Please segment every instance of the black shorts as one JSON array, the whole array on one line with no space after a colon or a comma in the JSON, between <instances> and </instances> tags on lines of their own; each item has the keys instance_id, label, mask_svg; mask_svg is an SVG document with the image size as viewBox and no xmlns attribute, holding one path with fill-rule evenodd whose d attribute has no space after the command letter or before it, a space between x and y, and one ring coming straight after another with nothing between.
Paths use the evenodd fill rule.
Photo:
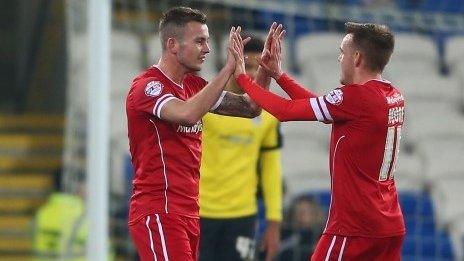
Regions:
<instances>
[{"instance_id":1,"label":"black shorts","mask_svg":"<svg viewBox=\"0 0 464 261\"><path fill-rule=\"evenodd\" d=\"M200 256L199 261L222 261L253 260L255 252L255 245L254 236L256 228L256 215L246 217L227 219L222 219L200 218Z\"/></svg>"}]
</instances>

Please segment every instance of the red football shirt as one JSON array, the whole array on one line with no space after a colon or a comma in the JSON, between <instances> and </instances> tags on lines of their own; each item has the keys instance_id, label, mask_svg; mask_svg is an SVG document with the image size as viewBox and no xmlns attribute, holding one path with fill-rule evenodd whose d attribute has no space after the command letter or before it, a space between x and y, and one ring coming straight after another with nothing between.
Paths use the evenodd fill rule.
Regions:
<instances>
[{"instance_id":1,"label":"red football shirt","mask_svg":"<svg viewBox=\"0 0 464 261\"><path fill-rule=\"evenodd\" d=\"M362 85L348 85L334 90L326 95L310 99L310 104L319 122L333 123L330 148L331 202L326 227L324 233L348 236L383 237L401 235L405 233L404 221L399 203L393 175L397 158L404 116L404 99L400 92L388 82L372 80Z\"/></svg>"},{"instance_id":2,"label":"red football shirt","mask_svg":"<svg viewBox=\"0 0 464 261\"><path fill-rule=\"evenodd\" d=\"M134 222L146 215L158 213L172 213L197 218L199 214L198 194L199 190L199 173L201 154L201 145L202 121L191 127L186 127L160 119L161 108L171 99L187 100L198 92L206 85L206 81L199 77L192 74L186 75L181 86L173 82L158 67L150 67L134 79L126 100L126 109L128 125L128 134L134 172L133 181L133 190L130 202L129 224Z\"/></svg>"}]
</instances>

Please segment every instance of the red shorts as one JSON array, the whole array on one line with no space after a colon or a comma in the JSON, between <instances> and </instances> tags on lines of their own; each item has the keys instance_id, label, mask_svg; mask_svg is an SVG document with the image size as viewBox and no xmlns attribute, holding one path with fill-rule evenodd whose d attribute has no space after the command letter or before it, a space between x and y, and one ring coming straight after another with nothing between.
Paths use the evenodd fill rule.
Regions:
<instances>
[{"instance_id":1,"label":"red shorts","mask_svg":"<svg viewBox=\"0 0 464 261\"><path fill-rule=\"evenodd\" d=\"M149 260L151 261L155 260L160 261L168 260L175 261L194 261L198 260L198 253L200 230L199 219L173 214L152 214L144 217L134 224L129 225L129 230L134 243L140 257L141 261Z\"/></svg>"},{"instance_id":2,"label":"red shorts","mask_svg":"<svg viewBox=\"0 0 464 261\"><path fill-rule=\"evenodd\" d=\"M390 261L401 260L401 250L404 238L404 235L384 238L376 238L341 236L324 234L322 235L310 260L313 261L326 260L333 260L337 261L342 260L366 260L373 261L378 260L382 261L386 260Z\"/></svg>"}]
</instances>

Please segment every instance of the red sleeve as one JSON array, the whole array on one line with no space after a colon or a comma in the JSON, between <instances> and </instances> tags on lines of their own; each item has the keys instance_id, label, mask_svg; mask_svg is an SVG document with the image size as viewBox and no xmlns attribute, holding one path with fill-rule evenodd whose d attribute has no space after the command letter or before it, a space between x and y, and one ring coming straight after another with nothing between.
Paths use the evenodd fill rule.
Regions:
<instances>
[{"instance_id":1,"label":"red sleeve","mask_svg":"<svg viewBox=\"0 0 464 261\"><path fill-rule=\"evenodd\" d=\"M307 99L316 97L318 96L313 93L305 88L285 73L283 73L277 80L277 82L285 92L289 95L291 99Z\"/></svg>"},{"instance_id":2,"label":"red sleeve","mask_svg":"<svg viewBox=\"0 0 464 261\"><path fill-rule=\"evenodd\" d=\"M310 104L315 114L318 121L329 123L333 122L346 121L356 119L363 111L363 100L361 97L362 93L359 88L363 86L353 85L338 88L331 91L326 95L314 98L310 98Z\"/></svg>"},{"instance_id":3,"label":"red sleeve","mask_svg":"<svg viewBox=\"0 0 464 261\"><path fill-rule=\"evenodd\" d=\"M307 99L287 100L264 89L251 80L251 78L245 74L241 74L237 79L237 82L250 97L259 105L264 109L276 117L279 121L302 120L316 120L315 115Z\"/></svg>"},{"instance_id":4,"label":"red sleeve","mask_svg":"<svg viewBox=\"0 0 464 261\"><path fill-rule=\"evenodd\" d=\"M168 101L176 98L172 93L170 86L155 78L147 78L135 84L140 86L135 86L134 91L132 94L135 107L136 110L145 112L154 115L159 118L161 109Z\"/></svg>"}]
</instances>

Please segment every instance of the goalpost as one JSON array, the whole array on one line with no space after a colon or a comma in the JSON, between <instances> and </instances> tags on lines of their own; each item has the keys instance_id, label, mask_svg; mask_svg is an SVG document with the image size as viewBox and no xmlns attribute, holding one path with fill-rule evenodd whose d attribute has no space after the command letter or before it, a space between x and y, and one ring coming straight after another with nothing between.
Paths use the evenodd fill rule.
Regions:
<instances>
[{"instance_id":1,"label":"goalpost","mask_svg":"<svg viewBox=\"0 0 464 261\"><path fill-rule=\"evenodd\" d=\"M65 190L69 193L75 193L78 185L77 177L85 172L86 180L86 212L88 220L88 236L86 254L87 260L107 260L109 245L109 203L109 180L108 176L109 154L109 114L110 34L111 0L66 0L68 59L68 79L65 140L64 159L64 178Z\"/></svg>"},{"instance_id":2,"label":"goalpost","mask_svg":"<svg viewBox=\"0 0 464 261\"><path fill-rule=\"evenodd\" d=\"M111 4L109 0L89 0L88 10L89 54L89 66L88 83L89 89L88 126L87 153L88 157L87 164L88 175L87 176L87 205L89 221L89 234L87 244L87 256L88 260L107 260L109 244L108 243L108 197L108 175L109 117L109 80L110 48L110 28Z\"/></svg>"}]
</instances>

